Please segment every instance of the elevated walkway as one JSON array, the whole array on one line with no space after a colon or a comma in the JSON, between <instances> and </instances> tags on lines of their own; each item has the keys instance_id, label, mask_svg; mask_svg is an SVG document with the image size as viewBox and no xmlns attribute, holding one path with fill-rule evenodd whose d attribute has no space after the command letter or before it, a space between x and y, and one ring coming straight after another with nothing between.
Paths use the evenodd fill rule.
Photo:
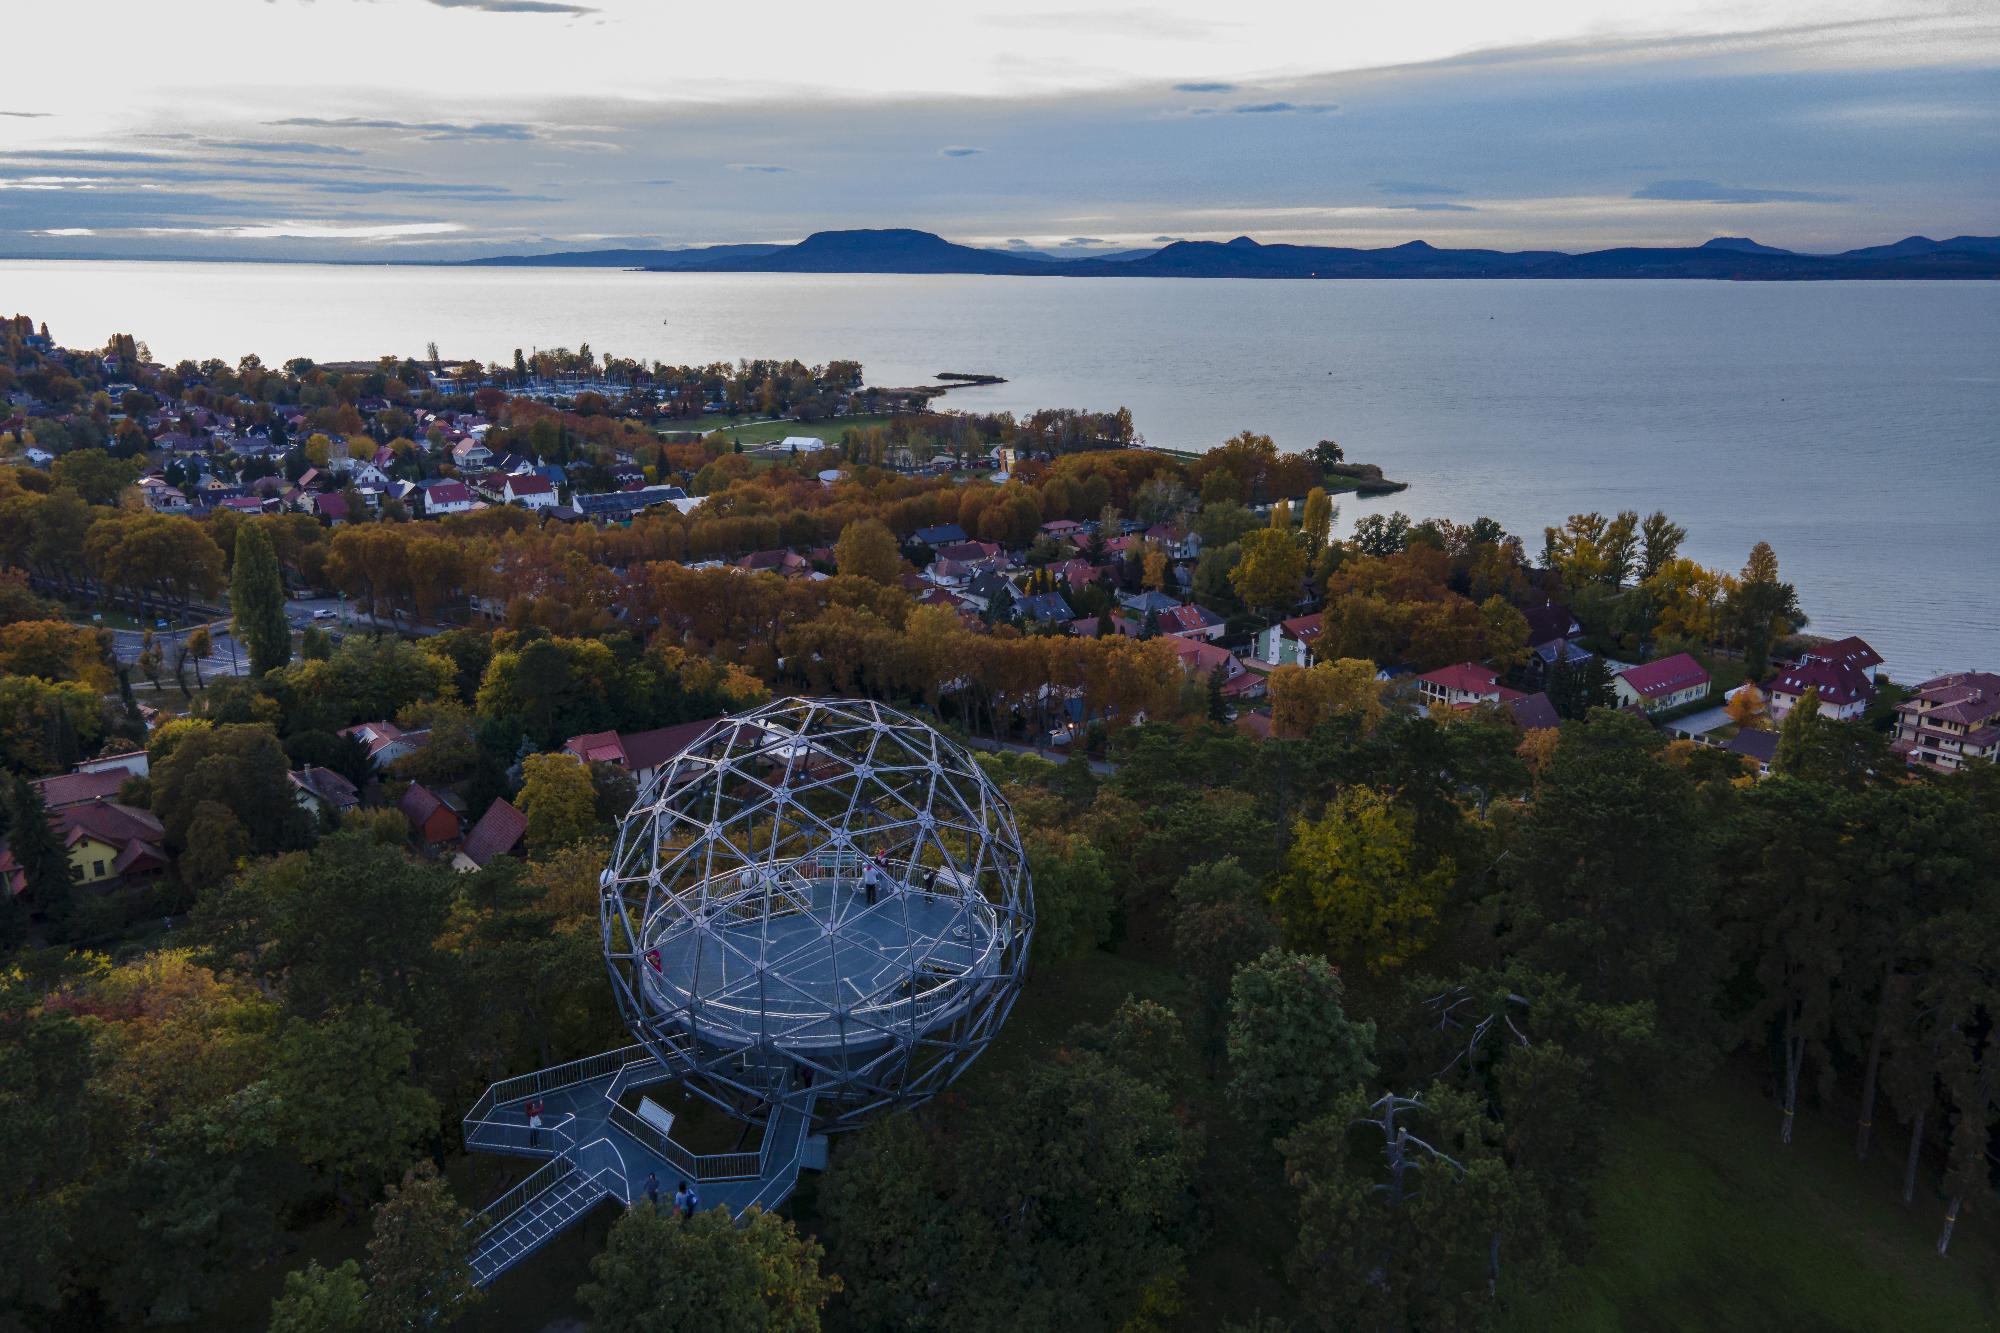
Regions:
<instances>
[{"instance_id":1,"label":"elevated walkway","mask_svg":"<svg viewBox=\"0 0 2000 1333\"><path fill-rule=\"evenodd\" d=\"M656 1176L663 1207L682 1179L696 1184L704 1212L720 1204L738 1217L751 1205L772 1210L791 1194L808 1149L813 1103L777 1107L756 1151L698 1155L619 1101L629 1091L678 1079L682 1071L662 1063L646 1046L637 1044L491 1085L462 1122L467 1150L541 1159L546 1164L489 1204L471 1226L483 1227L471 1261L476 1282L485 1286L599 1204L611 1199L627 1205L643 1195L648 1174ZM526 1107L540 1101L542 1128L530 1129Z\"/></svg>"}]
</instances>

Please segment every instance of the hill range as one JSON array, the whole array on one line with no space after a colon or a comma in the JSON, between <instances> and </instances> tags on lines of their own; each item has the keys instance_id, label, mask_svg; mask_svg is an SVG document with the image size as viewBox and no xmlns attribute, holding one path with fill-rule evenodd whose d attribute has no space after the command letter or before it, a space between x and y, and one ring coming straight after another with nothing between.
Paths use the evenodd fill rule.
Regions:
<instances>
[{"instance_id":1,"label":"hill range","mask_svg":"<svg viewBox=\"0 0 2000 1333\"><path fill-rule=\"evenodd\" d=\"M674 250L620 249L482 258L463 263L488 266L601 267L690 272L957 274L1029 276L1336 279L1461 278L1778 280L1782 281L2000 279L2000 237L1960 236L1941 241L1919 236L1835 254L1809 254L1765 246L1747 238L1720 237L1692 247L1623 247L1583 253L1438 248L1420 240L1378 249L1265 244L1243 235L1227 242L1178 241L1145 250L1066 258L1034 252L995 250L957 244L913 228L816 232L795 244L736 244Z\"/></svg>"}]
</instances>

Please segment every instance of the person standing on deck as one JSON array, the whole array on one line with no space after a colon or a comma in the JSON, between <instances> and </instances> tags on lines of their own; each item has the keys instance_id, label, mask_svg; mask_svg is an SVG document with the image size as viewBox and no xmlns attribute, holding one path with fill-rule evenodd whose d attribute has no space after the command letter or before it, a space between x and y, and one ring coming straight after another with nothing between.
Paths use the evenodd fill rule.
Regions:
<instances>
[{"instance_id":1,"label":"person standing on deck","mask_svg":"<svg viewBox=\"0 0 2000 1333\"><path fill-rule=\"evenodd\" d=\"M528 1102L526 1108L529 1132L529 1148L535 1148L539 1146L542 1123L541 1111L542 1103L538 1100Z\"/></svg>"}]
</instances>

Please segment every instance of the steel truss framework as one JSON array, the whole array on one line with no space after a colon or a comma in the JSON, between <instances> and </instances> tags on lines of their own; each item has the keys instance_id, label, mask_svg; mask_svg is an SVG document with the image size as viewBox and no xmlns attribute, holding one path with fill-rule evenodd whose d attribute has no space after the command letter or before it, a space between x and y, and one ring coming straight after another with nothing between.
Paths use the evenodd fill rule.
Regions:
<instances>
[{"instance_id":1,"label":"steel truss framework","mask_svg":"<svg viewBox=\"0 0 2000 1333\"><path fill-rule=\"evenodd\" d=\"M745 1120L764 1121L780 1109L810 1109L818 1129L844 1129L883 1109L916 1104L948 1085L989 1043L1014 1003L1025 969L1035 916L1025 858L1008 804L967 751L911 717L868 700L791 698L718 723L651 779L623 823L601 893L603 944L618 1003L631 1031L694 1091Z\"/></svg>"}]
</instances>

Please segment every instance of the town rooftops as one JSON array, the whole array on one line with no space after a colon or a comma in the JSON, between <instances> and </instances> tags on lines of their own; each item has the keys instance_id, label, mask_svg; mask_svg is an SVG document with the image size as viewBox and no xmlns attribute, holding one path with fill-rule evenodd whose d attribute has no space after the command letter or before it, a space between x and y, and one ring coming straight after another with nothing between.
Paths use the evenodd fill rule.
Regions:
<instances>
[{"instance_id":1,"label":"town rooftops","mask_svg":"<svg viewBox=\"0 0 2000 1333\"><path fill-rule=\"evenodd\" d=\"M651 730L622 733L609 731L572 736L565 744L564 750L587 763L608 761L639 773L656 769L681 753L720 718L713 717Z\"/></svg>"},{"instance_id":2,"label":"town rooftops","mask_svg":"<svg viewBox=\"0 0 2000 1333\"><path fill-rule=\"evenodd\" d=\"M1498 675L1493 669L1473 662L1465 662L1441 668L1418 676L1419 683L1430 686L1439 693L1450 694L1454 693L1493 697L1502 700L1520 697L1519 693L1499 684Z\"/></svg>"},{"instance_id":3,"label":"town rooftops","mask_svg":"<svg viewBox=\"0 0 2000 1333\"><path fill-rule=\"evenodd\" d=\"M1321 633L1323 628L1323 613L1316 612L1309 615L1282 620L1281 626L1286 636L1304 644L1312 644Z\"/></svg>"},{"instance_id":4,"label":"town rooftops","mask_svg":"<svg viewBox=\"0 0 2000 1333\"><path fill-rule=\"evenodd\" d=\"M454 480L438 480L427 484L424 488L427 505L438 505L471 504L474 500L473 494L464 483Z\"/></svg>"},{"instance_id":5,"label":"town rooftops","mask_svg":"<svg viewBox=\"0 0 2000 1333\"><path fill-rule=\"evenodd\" d=\"M969 541L969 536L959 524L943 524L919 528L912 534L914 538L934 548L954 543Z\"/></svg>"},{"instance_id":6,"label":"town rooftops","mask_svg":"<svg viewBox=\"0 0 2000 1333\"><path fill-rule=\"evenodd\" d=\"M1831 663L1843 664L1862 671L1871 671L1885 660L1864 640L1857 636L1848 636L1841 639L1819 644L1806 650L1801 656L1802 660L1808 657Z\"/></svg>"},{"instance_id":7,"label":"town rooftops","mask_svg":"<svg viewBox=\"0 0 2000 1333\"><path fill-rule=\"evenodd\" d=\"M1618 674L1640 697L1651 698L1707 684L1710 678L1708 672L1690 655L1684 652L1628 669Z\"/></svg>"},{"instance_id":8,"label":"town rooftops","mask_svg":"<svg viewBox=\"0 0 2000 1333\"><path fill-rule=\"evenodd\" d=\"M1535 647L1559 639L1565 639L1579 628L1568 608L1550 601L1546 601L1540 605L1522 608L1522 613L1528 624L1528 646Z\"/></svg>"},{"instance_id":9,"label":"town rooftops","mask_svg":"<svg viewBox=\"0 0 2000 1333\"><path fill-rule=\"evenodd\" d=\"M1524 730L1552 728L1560 726L1561 720L1546 693L1538 692L1507 700L1506 704L1516 723Z\"/></svg>"},{"instance_id":10,"label":"town rooftops","mask_svg":"<svg viewBox=\"0 0 2000 1333\"><path fill-rule=\"evenodd\" d=\"M1155 617L1155 624L1161 633L1175 635L1206 631L1224 623L1222 619L1200 606L1190 603L1172 607L1158 612Z\"/></svg>"},{"instance_id":11,"label":"town rooftops","mask_svg":"<svg viewBox=\"0 0 2000 1333\"><path fill-rule=\"evenodd\" d=\"M1969 727L1978 727L2000 714L2000 674L1981 672L1963 672L1937 677L1918 685L1911 695L1897 707L1898 713L1921 714L1925 721L1935 720L1952 722Z\"/></svg>"}]
</instances>

